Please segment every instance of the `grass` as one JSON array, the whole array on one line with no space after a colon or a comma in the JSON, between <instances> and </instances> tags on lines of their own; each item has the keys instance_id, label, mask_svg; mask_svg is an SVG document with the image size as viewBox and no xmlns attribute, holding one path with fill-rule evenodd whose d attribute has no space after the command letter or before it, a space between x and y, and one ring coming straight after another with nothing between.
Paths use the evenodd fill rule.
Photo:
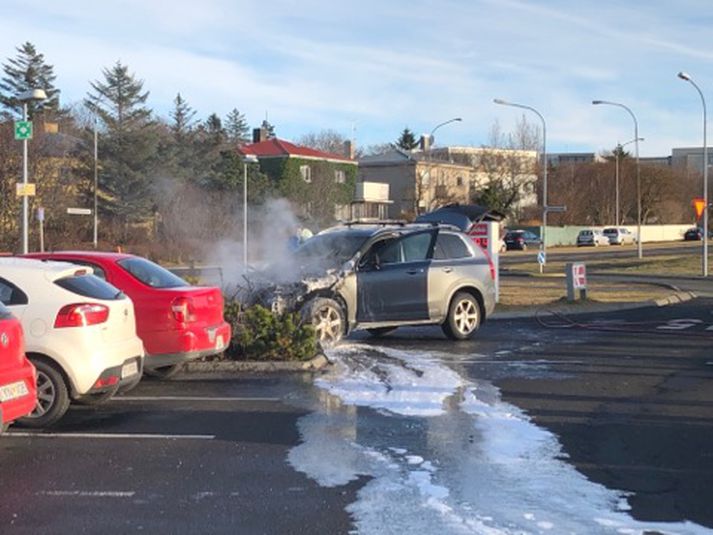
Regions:
<instances>
[{"instance_id":1,"label":"grass","mask_svg":"<svg viewBox=\"0 0 713 535\"><path fill-rule=\"evenodd\" d=\"M503 309L551 304L563 301L566 296L566 285L564 277L505 277L501 278L500 297L499 309ZM659 286L641 283L622 283L594 282L590 281L588 291L588 302L613 303L636 302L658 299L670 295L672 290Z\"/></svg>"},{"instance_id":2,"label":"grass","mask_svg":"<svg viewBox=\"0 0 713 535\"><path fill-rule=\"evenodd\" d=\"M590 260L584 262L588 272L595 273L603 272L612 273L616 272L630 274L671 275L692 276L701 275L701 258L699 254L683 254L675 255L644 257L643 259L633 258ZM534 262L524 262L507 266L515 271L533 274L539 274L539 265ZM546 275L562 276L565 269L565 262L548 262Z\"/></svg>"}]
</instances>

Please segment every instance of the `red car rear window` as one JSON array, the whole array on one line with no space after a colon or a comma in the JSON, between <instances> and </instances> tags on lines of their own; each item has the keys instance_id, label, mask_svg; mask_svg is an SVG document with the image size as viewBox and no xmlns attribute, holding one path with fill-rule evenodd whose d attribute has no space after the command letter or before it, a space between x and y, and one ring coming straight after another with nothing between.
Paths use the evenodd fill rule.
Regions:
<instances>
[{"instance_id":1,"label":"red car rear window","mask_svg":"<svg viewBox=\"0 0 713 535\"><path fill-rule=\"evenodd\" d=\"M119 265L137 279L147 285L156 288L168 288L190 286L186 281L160 266L146 259L138 257L132 257L123 259L118 261Z\"/></svg>"}]
</instances>

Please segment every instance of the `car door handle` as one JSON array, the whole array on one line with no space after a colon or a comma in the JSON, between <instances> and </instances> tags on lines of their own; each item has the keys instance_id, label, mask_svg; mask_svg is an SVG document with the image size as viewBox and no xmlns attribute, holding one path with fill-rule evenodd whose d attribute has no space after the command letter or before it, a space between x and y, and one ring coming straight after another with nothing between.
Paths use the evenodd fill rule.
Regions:
<instances>
[{"instance_id":1,"label":"car door handle","mask_svg":"<svg viewBox=\"0 0 713 535\"><path fill-rule=\"evenodd\" d=\"M410 275L414 275L416 274L423 273L424 271L423 269L413 268L406 271L406 273Z\"/></svg>"},{"instance_id":2,"label":"car door handle","mask_svg":"<svg viewBox=\"0 0 713 535\"><path fill-rule=\"evenodd\" d=\"M451 273L453 270L453 268L449 267L446 267L442 268L442 271L446 273Z\"/></svg>"}]
</instances>

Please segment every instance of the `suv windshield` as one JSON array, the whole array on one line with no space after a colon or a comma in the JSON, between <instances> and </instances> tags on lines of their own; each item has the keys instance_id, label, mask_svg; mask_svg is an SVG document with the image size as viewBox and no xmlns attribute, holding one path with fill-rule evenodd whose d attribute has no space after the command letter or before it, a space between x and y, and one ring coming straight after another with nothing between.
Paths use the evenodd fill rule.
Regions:
<instances>
[{"instance_id":1,"label":"suv windshield","mask_svg":"<svg viewBox=\"0 0 713 535\"><path fill-rule=\"evenodd\" d=\"M190 286L186 281L162 267L146 259L138 257L130 257L118 261L118 264L138 280L149 286L156 288L169 288L186 286Z\"/></svg>"},{"instance_id":2,"label":"suv windshield","mask_svg":"<svg viewBox=\"0 0 713 535\"><path fill-rule=\"evenodd\" d=\"M334 232L315 236L306 241L294 254L298 259L308 261L319 259L329 259L331 264L331 258L336 264L340 265L352 258L365 242L369 236L368 235L345 232Z\"/></svg>"}]
</instances>

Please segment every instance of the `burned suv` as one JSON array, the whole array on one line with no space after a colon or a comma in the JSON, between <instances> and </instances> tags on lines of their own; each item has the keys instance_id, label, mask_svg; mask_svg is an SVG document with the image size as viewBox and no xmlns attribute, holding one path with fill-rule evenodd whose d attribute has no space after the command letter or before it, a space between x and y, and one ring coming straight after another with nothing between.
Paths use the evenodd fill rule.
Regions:
<instances>
[{"instance_id":1,"label":"burned suv","mask_svg":"<svg viewBox=\"0 0 713 535\"><path fill-rule=\"evenodd\" d=\"M439 225L403 225L346 224L328 229L309 239L294 254L293 261L300 274L300 279L263 289L259 301L275 310L300 310L304 318L313 322L319 340L323 343L335 342L352 330L365 329L374 335L382 335L400 326L438 324L450 339L467 339L493 311L495 304L494 269L486 255L464 234L455 228Z\"/></svg>"}]
</instances>

